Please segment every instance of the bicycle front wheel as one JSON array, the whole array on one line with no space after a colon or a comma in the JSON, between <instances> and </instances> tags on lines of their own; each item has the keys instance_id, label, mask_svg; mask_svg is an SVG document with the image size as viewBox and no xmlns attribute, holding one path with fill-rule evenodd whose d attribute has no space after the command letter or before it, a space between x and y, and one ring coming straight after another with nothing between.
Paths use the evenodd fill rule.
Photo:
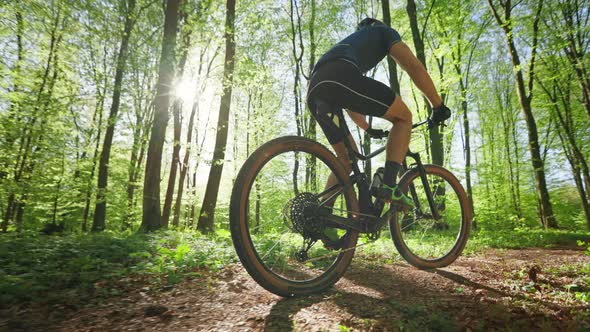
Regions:
<instances>
[{"instance_id":1,"label":"bicycle front wheel","mask_svg":"<svg viewBox=\"0 0 590 332\"><path fill-rule=\"evenodd\" d=\"M320 291L334 284L342 275L351 261L359 232L339 228L325 219L331 215L352 219L353 211L358 211L355 193L349 183L349 176L333 154L319 143L300 137L282 137L264 144L249 157L239 172L233 188L230 206L230 228L235 249L245 269L262 287L280 296L291 296L308 294ZM331 248L320 239L328 232L337 240L337 249ZM325 185L332 173L336 183L327 191Z\"/></svg>"},{"instance_id":2,"label":"bicycle front wheel","mask_svg":"<svg viewBox=\"0 0 590 332\"><path fill-rule=\"evenodd\" d=\"M409 263L421 269L439 268L449 265L459 257L467 242L471 226L472 211L469 206L467 195L457 178L450 171L435 165L424 165L425 177L421 176L418 168L414 168L405 173L400 180L399 188L413 198L416 205L414 209L407 211L395 211L390 219L390 229L394 243L400 254Z\"/></svg>"}]
</instances>

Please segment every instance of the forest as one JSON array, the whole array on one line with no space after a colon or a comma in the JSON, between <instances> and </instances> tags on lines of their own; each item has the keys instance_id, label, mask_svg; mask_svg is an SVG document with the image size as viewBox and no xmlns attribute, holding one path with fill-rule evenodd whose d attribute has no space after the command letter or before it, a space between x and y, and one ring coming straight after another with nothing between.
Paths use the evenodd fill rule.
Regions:
<instances>
[{"instance_id":1,"label":"forest","mask_svg":"<svg viewBox=\"0 0 590 332\"><path fill-rule=\"evenodd\" d=\"M590 3L586 0L241 0L79 0L0 0L0 330L119 330L124 329L179 330L395 330L590 329ZM334 44L355 31L358 22L367 17L377 18L398 32L430 74L444 102L453 112L445 126L413 131L410 149L421 154L423 163L443 166L455 175L465 190L473 215L470 236L461 258L447 268L427 272L407 265L395 249L386 228L378 240L363 236L350 270L336 286L323 293L292 299L276 297L257 285L241 266L230 236L230 203L240 170L250 155L270 140L288 135L303 137L330 146L305 101L314 64ZM257 236L279 243L277 226L260 227L282 213L289 191L319 191L330 171L321 171L318 160L297 155L276 163L254 181L250 212L255 218ZM365 74L388 85L410 107L415 123L427 119L433 110L406 73L390 57ZM372 138L347 118L351 132L364 155L379 149L386 141ZM382 155L358 165L370 177L386 160ZM389 131L390 122L373 117L371 126Z\"/></svg>"}]
</instances>

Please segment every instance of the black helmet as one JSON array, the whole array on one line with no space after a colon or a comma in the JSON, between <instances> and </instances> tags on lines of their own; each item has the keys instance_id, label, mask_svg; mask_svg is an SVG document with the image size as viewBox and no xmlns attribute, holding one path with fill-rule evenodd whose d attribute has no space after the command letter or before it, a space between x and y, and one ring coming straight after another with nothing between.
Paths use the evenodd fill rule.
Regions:
<instances>
[{"instance_id":1,"label":"black helmet","mask_svg":"<svg viewBox=\"0 0 590 332\"><path fill-rule=\"evenodd\" d=\"M357 25L357 31L365 27L367 27L375 25L385 25L384 23L378 20L373 18L368 17L364 19Z\"/></svg>"}]
</instances>

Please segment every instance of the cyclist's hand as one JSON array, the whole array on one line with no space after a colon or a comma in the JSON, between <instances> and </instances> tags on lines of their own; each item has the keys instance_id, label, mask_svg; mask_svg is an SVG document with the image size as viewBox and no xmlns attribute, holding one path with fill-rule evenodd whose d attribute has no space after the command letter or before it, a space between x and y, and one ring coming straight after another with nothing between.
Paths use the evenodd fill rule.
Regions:
<instances>
[{"instance_id":1,"label":"cyclist's hand","mask_svg":"<svg viewBox=\"0 0 590 332\"><path fill-rule=\"evenodd\" d=\"M441 105L435 108L433 108L433 110L431 118L435 125L438 125L442 123L446 120L450 118L451 114L451 110L443 104L441 104Z\"/></svg>"},{"instance_id":2,"label":"cyclist's hand","mask_svg":"<svg viewBox=\"0 0 590 332\"><path fill-rule=\"evenodd\" d=\"M371 138L375 138L377 139L387 137L389 133L390 132L386 131L380 129L368 128L366 131L366 132Z\"/></svg>"}]
</instances>

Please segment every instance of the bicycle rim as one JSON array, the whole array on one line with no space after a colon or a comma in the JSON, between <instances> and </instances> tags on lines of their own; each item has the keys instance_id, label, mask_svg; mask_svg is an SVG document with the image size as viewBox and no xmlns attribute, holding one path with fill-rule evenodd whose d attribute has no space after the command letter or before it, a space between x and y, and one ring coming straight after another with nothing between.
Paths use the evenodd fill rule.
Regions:
<instances>
[{"instance_id":1,"label":"bicycle rim","mask_svg":"<svg viewBox=\"0 0 590 332\"><path fill-rule=\"evenodd\" d=\"M298 137L283 137L262 146L246 161L235 183L230 211L231 228L236 250L243 264L252 277L267 290L283 296L301 295L318 291L335 283L349 265L354 250L345 250L355 246L358 233L329 226L315 211L320 210L345 217L349 217L345 211L354 210L356 199L352 190L341 190L348 178L332 154L320 144ZM343 244L341 250L329 250L319 238L326 234L337 234ZM332 172L336 172L340 187L322 195L327 178ZM326 208L332 203L322 204L332 195L333 209Z\"/></svg>"}]
</instances>

